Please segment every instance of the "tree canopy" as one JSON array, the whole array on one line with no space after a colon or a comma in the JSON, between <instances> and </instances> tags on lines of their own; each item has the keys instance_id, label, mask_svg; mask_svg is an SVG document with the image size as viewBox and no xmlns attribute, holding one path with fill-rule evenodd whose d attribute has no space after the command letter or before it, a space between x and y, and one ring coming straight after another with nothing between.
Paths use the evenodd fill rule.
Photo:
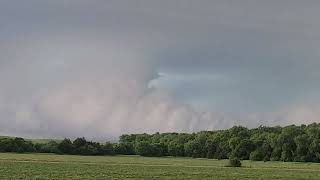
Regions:
<instances>
[{"instance_id":1,"label":"tree canopy","mask_svg":"<svg viewBox=\"0 0 320 180\"><path fill-rule=\"evenodd\" d=\"M292 161L301 162L320 162L320 124L312 123L314 124L297 126L293 125L284 127L269 127L261 126L257 128L251 129L239 126L224 130L210 131L204 131L190 134L184 133L166 133L144 134L128 134L120 136L117 143L102 143L87 141L84 137L71 140L67 138L60 142L51 141L47 143L38 144L27 141L21 138L4 138L0 139L0 152L16 152L20 153L27 152L52 153L61 154L88 155L122 155L161 156L191 157L198 158L204 158L225 159L229 158L243 160L264 161L284 161L288 162Z\"/></svg>"}]
</instances>

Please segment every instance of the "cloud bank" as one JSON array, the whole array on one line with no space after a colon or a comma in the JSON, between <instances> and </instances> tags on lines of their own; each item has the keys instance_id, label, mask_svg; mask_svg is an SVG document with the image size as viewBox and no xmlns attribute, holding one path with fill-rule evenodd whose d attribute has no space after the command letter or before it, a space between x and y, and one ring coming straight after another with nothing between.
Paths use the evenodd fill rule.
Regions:
<instances>
[{"instance_id":1,"label":"cloud bank","mask_svg":"<svg viewBox=\"0 0 320 180\"><path fill-rule=\"evenodd\" d=\"M2 86L0 96L1 100L0 113L2 117L0 123L1 133L32 136L61 137L67 136L71 137L84 136L93 138L110 137L114 138L122 133L161 132L177 131L182 132L191 132L201 130L209 125L213 128L214 122L210 114L202 114L194 110L191 106L177 102L171 96L164 92L150 87L149 82L158 77L157 72L152 62L139 48L117 45L119 42L100 43L86 39L79 41L79 37L64 37L64 38L24 43L19 43L21 47L15 47L13 52L7 54L11 56L10 61L2 61L0 82Z\"/></svg>"},{"instance_id":2,"label":"cloud bank","mask_svg":"<svg viewBox=\"0 0 320 180\"><path fill-rule=\"evenodd\" d=\"M317 20L319 3L312 1L270 1L266 2L240 1L196 1L105 1L43 1L33 0L26 2L10 0L0 2L0 134L40 137L68 137L82 136L97 138L109 137L114 138L123 133L160 132L172 131L189 132L226 128L236 125L255 127L259 125L281 125L319 122L320 87L319 83L320 75L319 70L320 24Z\"/></svg>"}]
</instances>

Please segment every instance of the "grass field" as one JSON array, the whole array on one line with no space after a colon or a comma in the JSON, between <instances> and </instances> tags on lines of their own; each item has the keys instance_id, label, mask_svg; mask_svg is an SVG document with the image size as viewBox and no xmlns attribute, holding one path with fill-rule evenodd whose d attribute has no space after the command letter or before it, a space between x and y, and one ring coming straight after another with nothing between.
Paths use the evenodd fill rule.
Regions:
<instances>
[{"instance_id":1,"label":"grass field","mask_svg":"<svg viewBox=\"0 0 320 180\"><path fill-rule=\"evenodd\" d=\"M175 158L150 158L135 156L116 156L112 157L108 156L102 157L70 156L45 154L20 154L0 153L0 179L269 179L320 179L320 164L304 163L262 162L258 162L244 161L242 168L233 168L225 167L228 161L224 161L201 159Z\"/></svg>"}]
</instances>

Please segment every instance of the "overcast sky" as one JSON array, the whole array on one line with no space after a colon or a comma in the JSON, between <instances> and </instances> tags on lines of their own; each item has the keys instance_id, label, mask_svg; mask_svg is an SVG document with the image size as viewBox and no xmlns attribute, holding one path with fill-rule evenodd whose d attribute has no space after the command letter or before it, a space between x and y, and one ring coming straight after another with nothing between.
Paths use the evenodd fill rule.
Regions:
<instances>
[{"instance_id":1,"label":"overcast sky","mask_svg":"<svg viewBox=\"0 0 320 180\"><path fill-rule=\"evenodd\" d=\"M231 1L219 0L110 0L106 1L90 0L31 0L27 1L3 0L0 4L0 133L6 134L42 137L85 136L97 138L108 136L115 137L122 133L168 131L184 131L188 132L209 129L227 128L238 124L250 127L261 125L282 125L318 122L320 113L320 29L319 12L320 2L308 0Z\"/></svg>"}]
</instances>

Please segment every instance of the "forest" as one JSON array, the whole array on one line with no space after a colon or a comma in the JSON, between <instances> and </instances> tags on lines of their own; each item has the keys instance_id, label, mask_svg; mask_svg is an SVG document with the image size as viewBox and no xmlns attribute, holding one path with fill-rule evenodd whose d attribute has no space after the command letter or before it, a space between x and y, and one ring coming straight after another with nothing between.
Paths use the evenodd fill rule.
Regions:
<instances>
[{"instance_id":1,"label":"forest","mask_svg":"<svg viewBox=\"0 0 320 180\"><path fill-rule=\"evenodd\" d=\"M84 138L77 138L73 140L67 139L60 141L49 141L45 143L37 143L21 138L0 138L0 152L7 152L30 153L34 152L41 153L48 153L78 155L137 155L155 157L169 156L217 159L227 159L233 157L243 160L264 161L306 162L320 162L320 124L314 123L313 124L300 126L292 125L284 127L268 127L262 126L252 129L240 126L235 126L229 129L213 131L204 131L190 134L184 133L166 133L144 134L126 134L119 137L119 141L116 143L107 142L103 143L88 141Z\"/></svg>"}]
</instances>

